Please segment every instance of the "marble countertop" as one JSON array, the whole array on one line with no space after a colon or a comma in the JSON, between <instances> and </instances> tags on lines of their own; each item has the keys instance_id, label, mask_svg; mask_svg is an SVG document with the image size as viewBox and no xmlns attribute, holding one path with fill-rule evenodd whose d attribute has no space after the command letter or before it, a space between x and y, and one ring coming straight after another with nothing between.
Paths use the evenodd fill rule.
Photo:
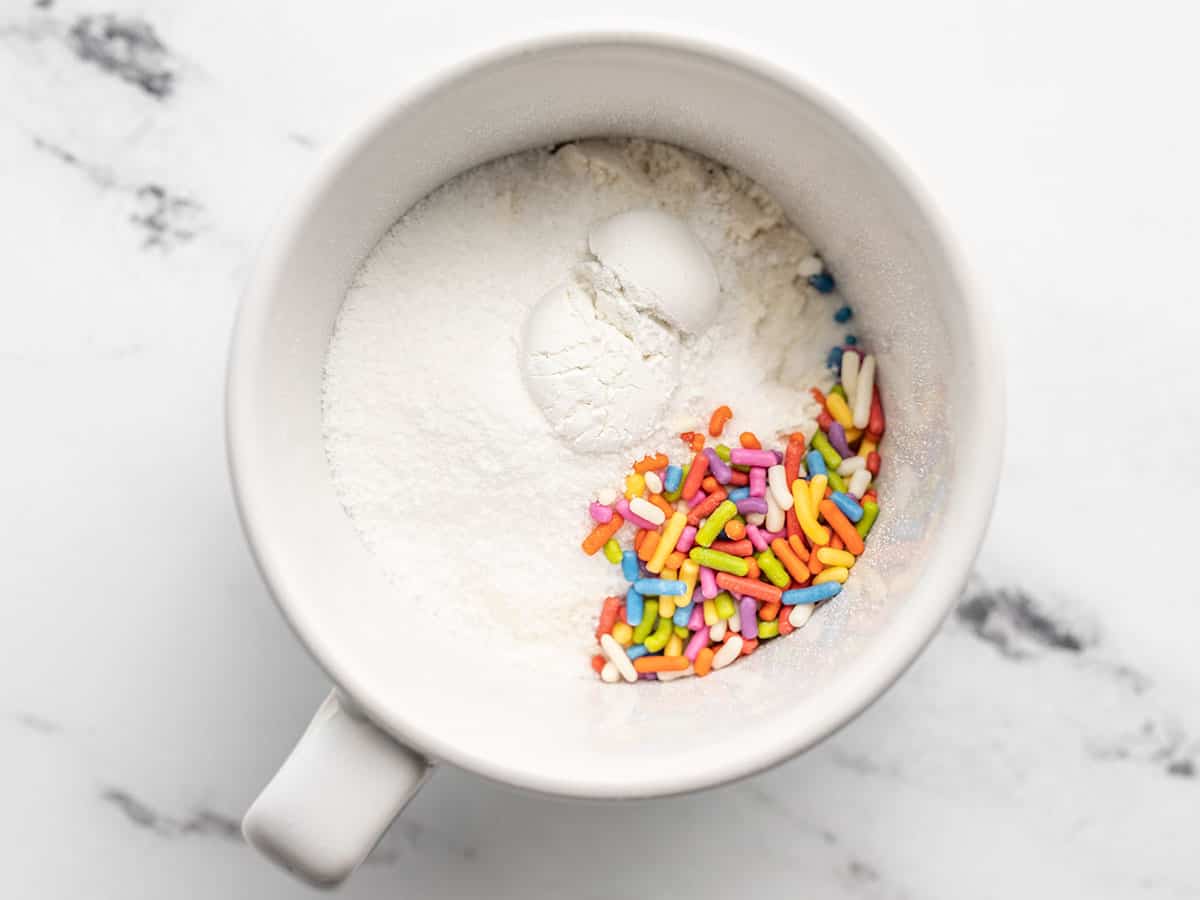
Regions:
<instances>
[{"instance_id":1,"label":"marble countertop","mask_svg":"<svg viewBox=\"0 0 1200 900\"><path fill-rule=\"evenodd\" d=\"M7 896L18 898L315 897L242 844L236 820L291 746L328 687L269 602L242 540L227 483L222 442L222 381L230 324L259 239L332 138L391 92L460 55L512 35L584 24L671 25L750 46L822 84L871 122L911 163L955 222L1004 331L1011 402L1008 452L998 506L971 585L942 633L905 678L858 721L812 752L761 777L694 796L619 806L560 801L511 791L456 770L442 769L343 892L348 897L818 897L823 898L1200 897L1200 805L1200 592L1180 561L1200 489L1191 461L1200 449L1200 376L1191 346L1200 331L1195 265L1200 209L1197 14L1191 4L976 3L802 4L783 17L768 4L660 3L652 23L628 0L605 4L605 22L574 20L553 3L513 2L477 9L374 2L8 0L0 6L0 237L6 249L0 367L8 426L2 446L5 489L0 721ZM1140 496L1129 485L1154 471L1162 478Z\"/></svg>"}]
</instances>

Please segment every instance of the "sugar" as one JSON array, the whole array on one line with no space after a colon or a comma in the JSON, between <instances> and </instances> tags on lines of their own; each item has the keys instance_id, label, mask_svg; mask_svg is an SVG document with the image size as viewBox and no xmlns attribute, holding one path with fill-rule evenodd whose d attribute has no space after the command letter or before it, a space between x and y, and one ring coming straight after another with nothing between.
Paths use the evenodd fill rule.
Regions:
<instances>
[{"instance_id":1,"label":"sugar","mask_svg":"<svg viewBox=\"0 0 1200 900\"><path fill-rule=\"evenodd\" d=\"M832 384L824 359L843 331L831 317L842 301L815 293L802 276L815 250L762 189L743 175L679 148L640 140L583 141L552 150L533 150L488 163L449 181L412 208L373 249L347 293L326 358L323 399L325 444L335 488L362 539L406 597L435 611L450 597L454 612L468 611L479 629L501 627L520 640L541 641L570 630L569 640L591 637L587 626L603 596L623 589L619 568L582 555L578 544L591 526L586 504L600 489L618 486L633 460L660 450L680 462L686 453L677 433L701 427L720 403L732 406L736 430L754 430L765 443L797 429L812 434L816 409L807 388ZM521 331L533 306L569 272L590 261L587 236L592 224L626 210L658 207L685 222L710 253L723 289L716 323L701 334L682 338L677 388L659 425L645 438L617 450L580 453L557 436L522 379Z\"/></svg>"}]
</instances>

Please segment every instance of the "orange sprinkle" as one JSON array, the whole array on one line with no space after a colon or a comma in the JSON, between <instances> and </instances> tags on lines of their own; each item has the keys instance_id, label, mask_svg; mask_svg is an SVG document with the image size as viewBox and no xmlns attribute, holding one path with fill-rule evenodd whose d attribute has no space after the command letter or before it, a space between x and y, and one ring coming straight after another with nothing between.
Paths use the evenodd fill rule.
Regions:
<instances>
[{"instance_id":1,"label":"orange sprinkle","mask_svg":"<svg viewBox=\"0 0 1200 900\"><path fill-rule=\"evenodd\" d=\"M748 473L733 469L730 474L730 478L729 485L734 487L745 486L748 484Z\"/></svg>"},{"instance_id":2,"label":"orange sprinkle","mask_svg":"<svg viewBox=\"0 0 1200 900\"><path fill-rule=\"evenodd\" d=\"M652 558L660 540L660 533L657 531L647 531L640 548L637 549L637 554L640 561L647 562Z\"/></svg>"},{"instance_id":3,"label":"orange sprinkle","mask_svg":"<svg viewBox=\"0 0 1200 900\"><path fill-rule=\"evenodd\" d=\"M621 602L619 597L611 596L605 599L602 608L596 633L597 638L605 634L610 634L617 619Z\"/></svg>"},{"instance_id":4,"label":"orange sprinkle","mask_svg":"<svg viewBox=\"0 0 1200 900\"><path fill-rule=\"evenodd\" d=\"M719 485L715 478L712 476L706 476L701 483L701 487L705 492L706 494L710 494L718 489Z\"/></svg>"},{"instance_id":5,"label":"orange sprinkle","mask_svg":"<svg viewBox=\"0 0 1200 900\"><path fill-rule=\"evenodd\" d=\"M753 579L757 579L761 573L757 562L753 556L746 558L748 568L747 577Z\"/></svg>"},{"instance_id":6,"label":"orange sprinkle","mask_svg":"<svg viewBox=\"0 0 1200 900\"><path fill-rule=\"evenodd\" d=\"M652 456L648 455L641 460L635 463L633 467L634 472L641 474L651 471L655 471L666 468L669 464L669 459L665 454L659 453Z\"/></svg>"},{"instance_id":7,"label":"orange sprinkle","mask_svg":"<svg viewBox=\"0 0 1200 900\"><path fill-rule=\"evenodd\" d=\"M861 537L853 526L837 506L831 500L822 500L819 505L820 514L838 536L842 538L846 549L857 556L864 552L865 547Z\"/></svg>"},{"instance_id":8,"label":"orange sprinkle","mask_svg":"<svg viewBox=\"0 0 1200 900\"><path fill-rule=\"evenodd\" d=\"M668 520L676 511L673 505L666 500L661 494L652 494L647 497L650 503L663 511Z\"/></svg>"},{"instance_id":9,"label":"orange sprinkle","mask_svg":"<svg viewBox=\"0 0 1200 900\"><path fill-rule=\"evenodd\" d=\"M747 656L756 651L759 645L758 639L750 639L748 640L744 640L740 655Z\"/></svg>"},{"instance_id":10,"label":"orange sprinkle","mask_svg":"<svg viewBox=\"0 0 1200 900\"><path fill-rule=\"evenodd\" d=\"M730 540L739 541L743 539L746 535L745 524L741 519L735 518L726 523L724 530L726 535Z\"/></svg>"},{"instance_id":11,"label":"orange sprinkle","mask_svg":"<svg viewBox=\"0 0 1200 900\"><path fill-rule=\"evenodd\" d=\"M772 551L795 581L801 583L807 581L810 574L803 560L793 550L789 542L781 538L776 538L770 544Z\"/></svg>"},{"instance_id":12,"label":"orange sprinkle","mask_svg":"<svg viewBox=\"0 0 1200 900\"><path fill-rule=\"evenodd\" d=\"M729 406L723 405L717 408L712 414L708 427L709 435L713 437L720 437L726 424L732 418L733 413Z\"/></svg>"},{"instance_id":13,"label":"orange sprinkle","mask_svg":"<svg viewBox=\"0 0 1200 900\"><path fill-rule=\"evenodd\" d=\"M598 674L602 671L606 663L606 658L601 654L596 654L591 659L591 665L594 671Z\"/></svg>"},{"instance_id":14,"label":"orange sprinkle","mask_svg":"<svg viewBox=\"0 0 1200 900\"><path fill-rule=\"evenodd\" d=\"M836 534L834 534L829 545L833 549L840 550L845 549L844 543L840 536Z\"/></svg>"},{"instance_id":15,"label":"orange sprinkle","mask_svg":"<svg viewBox=\"0 0 1200 900\"><path fill-rule=\"evenodd\" d=\"M769 602L762 605L758 611L758 617L764 621L770 621L774 620L778 617L781 607L781 602Z\"/></svg>"},{"instance_id":16,"label":"orange sprinkle","mask_svg":"<svg viewBox=\"0 0 1200 900\"><path fill-rule=\"evenodd\" d=\"M792 550L802 561L807 562L810 554L808 548L800 534L793 536L789 536L788 541L789 546Z\"/></svg>"},{"instance_id":17,"label":"orange sprinkle","mask_svg":"<svg viewBox=\"0 0 1200 900\"><path fill-rule=\"evenodd\" d=\"M807 566L810 573L813 575L819 574L825 567L823 563L819 561L815 552L810 554Z\"/></svg>"},{"instance_id":18,"label":"orange sprinkle","mask_svg":"<svg viewBox=\"0 0 1200 900\"><path fill-rule=\"evenodd\" d=\"M691 449L696 452L700 452L704 447L705 438L703 434L698 432L693 434L691 445Z\"/></svg>"},{"instance_id":19,"label":"orange sprinkle","mask_svg":"<svg viewBox=\"0 0 1200 900\"><path fill-rule=\"evenodd\" d=\"M723 488L719 488L710 494L702 501L694 506L688 513L687 522L692 525L699 525L700 520L711 514L727 497L727 493Z\"/></svg>"},{"instance_id":20,"label":"orange sprinkle","mask_svg":"<svg viewBox=\"0 0 1200 900\"><path fill-rule=\"evenodd\" d=\"M664 564L664 569L677 570L681 567L683 563L687 558L685 554L678 551L673 551L667 558Z\"/></svg>"},{"instance_id":21,"label":"orange sprinkle","mask_svg":"<svg viewBox=\"0 0 1200 900\"><path fill-rule=\"evenodd\" d=\"M761 444L759 440L753 432L746 431L739 434L739 442L742 447L748 449L761 449Z\"/></svg>"},{"instance_id":22,"label":"orange sprinkle","mask_svg":"<svg viewBox=\"0 0 1200 900\"><path fill-rule=\"evenodd\" d=\"M639 551L648 531L645 529L638 529L635 535L634 542L634 547L635 551Z\"/></svg>"},{"instance_id":23,"label":"orange sprinkle","mask_svg":"<svg viewBox=\"0 0 1200 900\"><path fill-rule=\"evenodd\" d=\"M810 393L816 401L818 403L823 407L825 406L826 402L825 394L815 387L810 389Z\"/></svg>"},{"instance_id":24,"label":"orange sprinkle","mask_svg":"<svg viewBox=\"0 0 1200 900\"><path fill-rule=\"evenodd\" d=\"M693 664L696 676L703 677L707 675L711 672L712 662L715 652L709 647L705 647L699 651Z\"/></svg>"},{"instance_id":25,"label":"orange sprinkle","mask_svg":"<svg viewBox=\"0 0 1200 900\"><path fill-rule=\"evenodd\" d=\"M624 523L623 519L620 514L614 512L609 522L598 524L582 542L582 549L588 556L593 555L600 550L607 541L614 536Z\"/></svg>"},{"instance_id":26,"label":"orange sprinkle","mask_svg":"<svg viewBox=\"0 0 1200 900\"><path fill-rule=\"evenodd\" d=\"M718 586L736 593L743 594L765 602L780 602L782 595L782 590L776 586L759 581L754 577L747 576L742 577L718 571L716 578Z\"/></svg>"},{"instance_id":27,"label":"orange sprinkle","mask_svg":"<svg viewBox=\"0 0 1200 900\"><path fill-rule=\"evenodd\" d=\"M646 655L633 660L635 670L641 673L676 671L681 671L686 669L690 663L685 656L658 656Z\"/></svg>"},{"instance_id":28,"label":"orange sprinkle","mask_svg":"<svg viewBox=\"0 0 1200 900\"><path fill-rule=\"evenodd\" d=\"M779 632L780 636L786 636L796 629L790 624L790 610L789 614L780 616L778 620L779 624Z\"/></svg>"}]
</instances>

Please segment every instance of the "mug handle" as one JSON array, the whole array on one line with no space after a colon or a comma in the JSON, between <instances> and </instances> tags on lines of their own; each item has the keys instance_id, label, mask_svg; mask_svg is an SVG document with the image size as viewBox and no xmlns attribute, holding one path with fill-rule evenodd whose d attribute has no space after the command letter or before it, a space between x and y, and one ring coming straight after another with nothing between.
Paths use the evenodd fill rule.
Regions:
<instances>
[{"instance_id":1,"label":"mug handle","mask_svg":"<svg viewBox=\"0 0 1200 900\"><path fill-rule=\"evenodd\" d=\"M328 886L341 882L363 861L391 823L421 787L433 769L428 760L390 738L355 711L335 690L326 698L292 752L243 817L242 830L245 839L263 854L315 885Z\"/></svg>"}]
</instances>

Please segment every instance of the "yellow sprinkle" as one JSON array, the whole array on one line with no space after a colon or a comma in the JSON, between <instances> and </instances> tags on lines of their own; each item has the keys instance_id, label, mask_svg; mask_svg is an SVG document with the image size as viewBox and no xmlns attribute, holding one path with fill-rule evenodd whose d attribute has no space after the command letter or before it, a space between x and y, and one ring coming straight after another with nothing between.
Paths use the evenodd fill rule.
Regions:
<instances>
[{"instance_id":1,"label":"yellow sprinkle","mask_svg":"<svg viewBox=\"0 0 1200 900\"><path fill-rule=\"evenodd\" d=\"M665 656L681 656L684 648L683 640L678 635L673 633L665 646L664 653Z\"/></svg>"},{"instance_id":2,"label":"yellow sprinkle","mask_svg":"<svg viewBox=\"0 0 1200 900\"><path fill-rule=\"evenodd\" d=\"M811 505L811 498L809 484L803 479L797 478L792 485L792 491L795 511L801 528L813 546L823 546L828 544L830 540L829 530L818 523Z\"/></svg>"},{"instance_id":3,"label":"yellow sprinkle","mask_svg":"<svg viewBox=\"0 0 1200 900\"><path fill-rule=\"evenodd\" d=\"M623 647L629 647L632 643L633 630L631 626L624 622L618 622L613 625L612 632L612 637Z\"/></svg>"},{"instance_id":4,"label":"yellow sprinkle","mask_svg":"<svg viewBox=\"0 0 1200 900\"><path fill-rule=\"evenodd\" d=\"M831 393L826 396L826 407L832 418L845 428L853 427L853 415L845 399L838 394Z\"/></svg>"},{"instance_id":5,"label":"yellow sprinkle","mask_svg":"<svg viewBox=\"0 0 1200 900\"><path fill-rule=\"evenodd\" d=\"M853 554L845 550L840 550L829 547L820 547L817 552L817 557L819 561L827 566L850 568L854 565L856 559Z\"/></svg>"},{"instance_id":6,"label":"yellow sprinkle","mask_svg":"<svg viewBox=\"0 0 1200 900\"><path fill-rule=\"evenodd\" d=\"M834 566L823 570L813 578L812 584L815 585L833 581L840 583L845 583L849 576L849 571L846 567L838 566Z\"/></svg>"},{"instance_id":7,"label":"yellow sprinkle","mask_svg":"<svg viewBox=\"0 0 1200 900\"><path fill-rule=\"evenodd\" d=\"M868 437L865 437L859 447L857 453L857 455L865 459L871 452L875 452L877 449L877 443Z\"/></svg>"},{"instance_id":8,"label":"yellow sprinkle","mask_svg":"<svg viewBox=\"0 0 1200 900\"><path fill-rule=\"evenodd\" d=\"M675 597L676 607L685 607L691 602L698 577L699 569L699 564L693 560L687 558L682 564L679 571L679 578L686 586L685 594Z\"/></svg>"},{"instance_id":9,"label":"yellow sprinkle","mask_svg":"<svg viewBox=\"0 0 1200 900\"><path fill-rule=\"evenodd\" d=\"M625 488L624 495L627 501L643 495L645 490L645 481L643 475L639 473L632 473L625 478Z\"/></svg>"},{"instance_id":10,"label":"yellow sprinkle","mask_svg":"<svg viewBox=\"0 0 1200 900\"><path fill-rule=\"evenodd\" d=\"M707 599L703 603L703 612L705 625L710 627L714 625L720 620L716 610L715 600Z\"/></svg>"},{"instance_id":11,"label":"yellow sprinkle","mask_svg":"<svg viewBox=\"0 0 1200 900\"><path fill-rule=\"evenodd\" d=\"M660 618L666 619L670 620L673 616L675 610L674 597L668 596L662 596L658 597L659 613Z\"/></svg>"},{"instance_id":12,"label":"yellow sprinkle","mask_svg":"<svg viewBox=\"0 0 1200 900\"><path fill-rule=\"evenodd\" d=\"M674 550L683 531L687 524L687 515L683 512L675 512L667 522L664 528L658 544L646 566L648 572L655 574L661 573L666 559Z\"/></svg>"},{"instance_id":13,"label":"yellow sprinkle","mask_svg":"<svg viewBox=\"0 0 1200 900\"><path fill-rule=\"evenodd\" d=\"M815 517L820 503L825 497L825 491L828 483L828 479L826 475L821 474L812 477L809 482L810 500L810 509Z\"/></svg>"}]
</instances>

